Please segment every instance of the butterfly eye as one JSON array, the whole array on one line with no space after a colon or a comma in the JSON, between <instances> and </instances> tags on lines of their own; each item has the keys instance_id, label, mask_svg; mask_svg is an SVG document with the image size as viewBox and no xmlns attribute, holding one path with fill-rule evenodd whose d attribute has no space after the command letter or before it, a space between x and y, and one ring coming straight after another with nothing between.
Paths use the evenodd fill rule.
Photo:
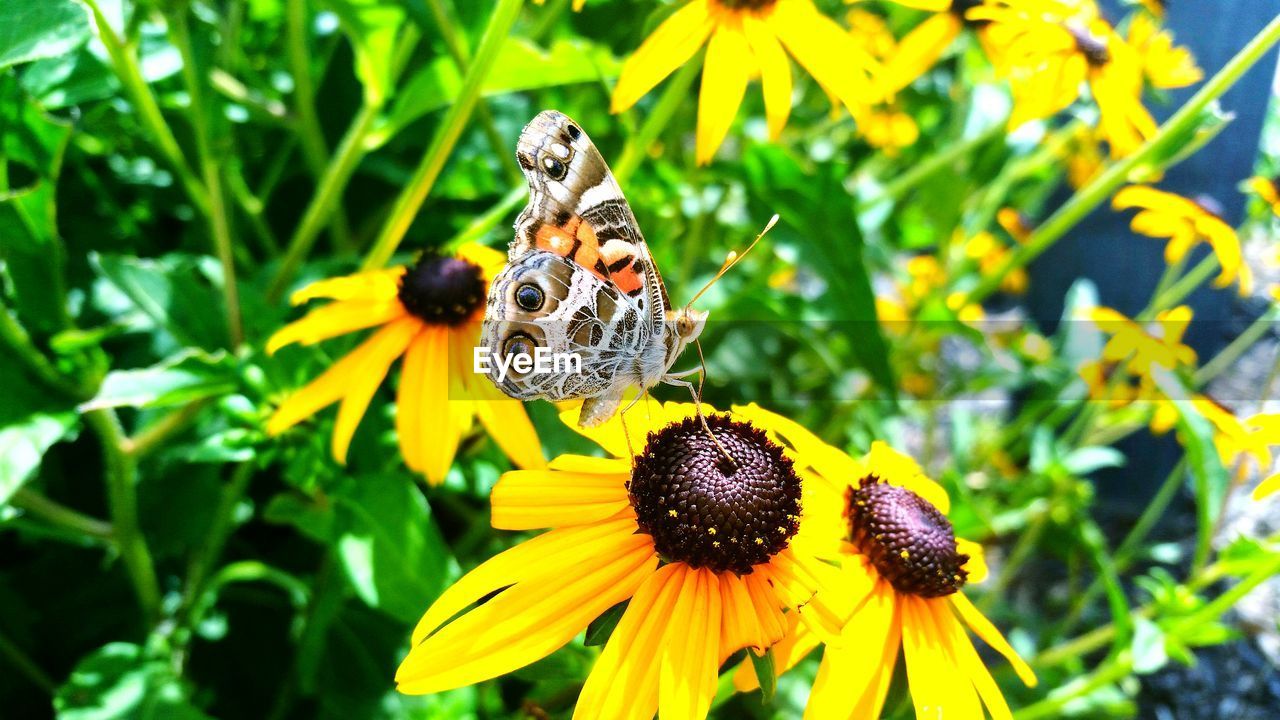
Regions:
<instances>
[{"instance_id":1,"label":"butterfly eye","mask_svg":"<svg viewBox=\"0 0 1280 720\"><path fill-rule=\"evenodd\" d=\"M563 180L567 174L567 167L561 160L549 155L542 156L542 163L545 170L549 176L558 181Z\"/></svg>"},{"instance_id":2,"label":"butterfly eye","mask_svg":"<svg viewBox=\"0 0 1280 720\"><path fill-rule=\"evenodd\" d=\"M536 311L543 305L544 299L544 293L538 286L531 284L526 284L518 287L515 293L515 300L520 307L528 311Z\"/></svg>"},{"instance_id":3,"label":"butterfly eye","mask_svg":"<svg viewBox=\"0 0 1280 720\"><path fill-rule=\"evenodd\" d=\"M532 358L534 355L534 344L532 339L527 335L523 333L516 333L507 338L503 346L503 358L513 358L522 355Z\"/></svg>"}]
</instances>

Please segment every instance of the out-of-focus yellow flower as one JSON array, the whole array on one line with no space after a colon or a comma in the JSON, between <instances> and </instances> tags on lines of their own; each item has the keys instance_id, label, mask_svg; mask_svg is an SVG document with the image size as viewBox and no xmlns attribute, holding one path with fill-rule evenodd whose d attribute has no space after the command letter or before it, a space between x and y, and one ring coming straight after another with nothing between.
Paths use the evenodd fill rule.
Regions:
<instances>
[{"instance_id":1,"label":"out-of-focus yellow flower","mask_svg":"<svg viewBox=\"0 0 1280 720\"><path fill-rule=\"evenodd\" d=\"M870 146L883 150L887 156L894 157L904 148L909 147L917 141L919 136L919 129L914 119L910 115L890 107L877 107L857 115L858 124L864 138Z\"/></svg>"},{"instance_id":2,"label":"out-of-focus yellow flower","mask_svg":"<svg viewBox=\"0 0 1280 720\"><path fill-rule=\"evenodd\" d=\"M1011 254L1011 250L998 241L991 233L981 231L965 241L964 251L967 258L977 262L979 272L984 276L994 273L1000 269ZM1013 294L1024 294L1030 281L1024 268L1016 268L1002 279L1000 286L1002 291Z\"/></svg>"},{"instance_id":3,"label":"out-of-focus yellow flower","mask_svg":"<svg viewBox=\"0 0 1280 720\"><path fill-rule=\"evenodd\" d=\"M1280 446L1280 413L1261 413L1242 419L1209 397L1196 393L1189 401L1194 410L1213 426L1213 441L1221 463L1230 470L1234 469L1236 482L1242 481L1248 473L1248 461L1252 460L1258 472L1269 472L1274 464L1273 447ZM1158 403L1157 415L1162 416L1159 426L1166 430L1174 425L1179 411L1175 403L1166 399ZM1280 474L1275 474L1263 480L1255 489L1253 495L1256 500L1280 489ZM1153 431L1158 424L1153 419Z\"/></svg>"},{"instance_id":4,"label":"out-of-focus yellow flower","mask_svg":"<svg viewBox=\"0 0 1280 720\"><path fill-rule=\"evenodd\" d=\"M1159 18L1164 18L1166 9L1166 0L1138 0L1136 1L1153 15Z\"/></svg>"},{"instance_id":5,"label":"out-of-focus yellow flower","mask_svg":"<svg viewBox=\"0 0 1280 720\"><path fill-rule=\"evenodd\" d=\"M1280 473L1276 473L1265 479L1254 489L1253 496L1254 500L1261 500L1273 494L1280 492Z\"/></svg>"},{"instance_id":6,"label":"out-of-focus yellow flower","mask_svg":"<svg viewBox=\"0 0 1280 720\"><path fill-rule=\"evenodd\" d=\"M586 4L586 0L573 0L572 5L572 9L576 12L581 10ZM539 5L544 5L547 0L534 0L534 4Z\"/></svg>"},{"instance_id":7,"label":"out-of-focus yellow flower","mask_svg":"<svg viewBox=\"0 0 1280 720\"><path fill-rule=\"evenodd\" d=\"M1022 354L1034 362L1043 363L1050 361L1053 356L1053 345L1042 335L1035 332L1026 332L1019 341L1018 347Z\"/></svg>"},{"instance_id":8,"label":"out-of-focus yellow flower","mask_svg":"<svg viewBox=\"0 0 1280 720\"><path fill-rule=\"evenodd\" d=\"M1101 16L1093 0L1070 2L1055 0L988 0L987 4L968 10L966 18L990 22L985 31L991 44L999 48L996 57L997 72L1010 79L1015 105L1008 124L1012 130L1031 120L1047 118L1069 106L1078 98L1081 85L1087 82L1101 115L1100 130L1110 144L1113 158L1130 154L1156 131L1156 122L1142 104L1143 72L1139 56Z\"/></svg>"},{"instance_id":9,"label":"out-of-focus yellow flower","mask_svg":"<svg viewBox=\"0 0 1280 720\"><path fill-rule=\"evenodd\" d=\"M1137 392L1132 384L1124 382L1112 382L1108 370L1108 364L1095 360L1083 362L1078 370L1088 389L1089 399L1097 401L1102 401L1112 408L1117 408L1126 406L1135 400Z\"/></svg>"},{"instance_id":10,"label":"out-of-focus yellow flower","mask_svg":"<svg viewBox=\"0 0 1280 720\"><path fill-rule=\"evenodd\" d=\"M984 718L983 705L993 718L1010 718L1009 707L966 631L972 631L1009 662L1025 685L1036 686L1036 676L990 621L963 595L963 585L982 581L987 574L981 546L956 537L947 515L950 505L945 489L926 476L914 461L877 440L867 455L856 460L829 446L811 452L817 474L845 488L842 515L845 542L840 543L840 570L827 586L836 593L828 601L846 620L839 637L827 641L804 716L812 718L880 718L900 651L903 657L911 697L917 718ZM810 628L793 620L784 639L774 646L775 671L782 674L823 642ZM735 687L745 692L759 684L749 664L744 663L734 676Z\"/></svg>"},{"instance_id":11,"label":"out-of-focus yellow flower","mask_svg":"<svg viewBox=\"0 0 1280 720\"><path fill-rule=\"evenodd\" d=\"M776 140L787 122L792 102L791 56L825 89L852 110L880 96L871 79L878 70L876 61L837 23L819 11L811 0L690 0L666 19L626 61L612 96L612 112L625 111L706 45L699 101L696 137L696 159L701 165L710 161L728 133L752 77L760 76L770 137Z\"/></svg>"},{"instance_id":12,"label":"out-of-focus yellow flower","mask_svg":"<svg viewBox=\"0 0 1280 720\"><path fill-rule=\"evenodd\" d=\"M1068 181L1073 188L1080 189L1089 183L1102 169L1104 161L1097 130L1081 125L1067 144L1067 153L1066 160Z\"/></svg>"},{"instance_id":13,"label":"out-of-focus yellow flower","mask_svg":"<svg viewBox=\"0 0 1280 720\"><path fill-rule=\"evenodd\" d=\"M1025 243L1030 237L1034 229L1030 218L1013 208L1002 208L997 213L996 218L999 225L1018 243Z\"/></svg>"},{"instance_id":14,"label":"out-of-focus yellow flower","mask_svg":"<svg viewBox=\"0 0 1280 720\"><path fill-rule=\"evenodd\" d=\"M476 416L506 455L520 467L537 468L544 464L540 443L521 403L502 395L488 380L472 374L469 359L478 342L488 284L506 260L502 253L476 244L463 246L453 258L427 252L412 267L399 267L318 281L292 294L295 306L320 297L334 301L281 328L266 343L269 354L291 343L307 345L368 328L380 328L316 379L284 400L268 422L268 433L277 435L341 399L332 441L332 454L344 464L350 442L377 389L398 357L404 356L397 398L396 427L405 463L434 484L443 482L461 438Z\"/></svg>"},{"instance_id":15,"label":"out-of-focus yellow flower","mask_svg":"<svg viewBox=\"0 0 1280 720\"><path fill-rule=\"evenodd\" d=\"M912 257L906 262L906 269L909 280L903 298L907 306L913 308L918 306L919 302L936 290L944 286L947 281L946 272L936 257L930 254L925 254Z\"/></svg>"},{"instance_id":16,"label":"out-of-focus yellow flower","mask_svg":"<svg viewBox=\"0 0 1280 720\"><path fill-rule=\"evenodd\" d=\"M1280 177L1270 179L1265 177L1257 176L1250 178L1247 182L1247 187L1267 204L1275 215L1280 216L1280 181Z\"/></svg>"},{"instance_id":17,"label":"out-of-focus yellow flower","mask_svg":"<svg viewBox=\"0 0 1280 720\"><path fill-rule=\"evenodd\" d=\"M968 10L981 4L981 0L890 0L898 5L934 13L931 17L920 23L898 42L892 55L886 55L887 61L884 68L884 83L886 91L892 93L905 88L933 67L941 56L952 44L967 26L975 29L980 41L986 46L982 28L967 20L965 15ZM858 0L845 0L852 3Z\"/></svg>"},{"instance_id":18,"label":"out-of-focus yellow flower","mask_svg":"<svg viewBox=\"0 0 1280 720\"><path fill-rule=\"evenodd\" d=\"M1111 363L1125 363L1129 372L1137 377L1150 378L1154 366L1168 370L1193 365L1196 361L1196 352L1181 341L1192 318L1192 310L1184 305L1158 313L1149 330L1114 309L1103 307L1094 308L1090 313L1090 318L1099 329L1111 336L1103 348L1101 360Z\"/></svg>"},{"instance_id":19,"label":"out-of-focus yellow flower","mask_svg":"<svg viewBox=\"0 0 1280 720\"><path fill-rule=\"evenodd\" d=\"M1180 88L1201 81L1203 73L1196 63L1194 56L1187 47L1174 47L1172 35L1168 32L1161 30L1156 21L1149 15L1140 14L1133 16L1128 32L1128 44L1137 51L1146 79L1153 87L1165 89Z\"/></svg>"},{"instance_id":20,"label":"out-of-focus yellow flower","mask_svg":"<svg viewBox=\"0 0 1280 720\"><path fill-rule=\"evenodd\" d=\"M1240 241L1234 229L1219 217L1201 204L1175 194L1140 185L1125 187L1115 195L1112 204L1115 209L1139 208L1140 212L1131 220L1131 228L1136 232L1149 237L1169 239L1165 251L1165 261L1171 264L1181 260L1196 242L1203 241L1209 243L1221 266L1221 272L1213 285L1223 288L1238 279L1240 295L1248 295L1252 290L1252 271L1243 261Z\"/></svg>"}]
</instances>

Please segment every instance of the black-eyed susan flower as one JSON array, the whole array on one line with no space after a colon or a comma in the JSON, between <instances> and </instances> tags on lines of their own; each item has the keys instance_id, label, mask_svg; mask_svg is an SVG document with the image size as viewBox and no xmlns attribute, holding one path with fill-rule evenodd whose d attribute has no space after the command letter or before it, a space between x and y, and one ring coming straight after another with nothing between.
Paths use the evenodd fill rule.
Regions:
<instances>
[{"instance_id":1,"label":"black-eyed susan flower","mask_svg":"<svg viewBox=\"0 0 1280 720\"><path fill-rule=\"evenodd\" d=\"M1185 87L1200 81L1203 77L1203 72L1198 66L1189 48L1174 45L1172 35L1162 29L1150 15L1138 14L1131 19L1127 36L1128 43L1137 53L1144 73L1149 84L1154 88L1169 89Z\"/></svg>"},{"instance_id":2,"label":"black-eyed susan flower","mask_svg":"<svg viewBox=\"0 0 1280 720\"><path fill-rule=\"evenodd\" d=\"M981 231L966 239L963 246L965 257L976 264L978 272L984 276L996 272L1007 260L1011 253L1010 249L989 232ZM1007 293L1016 294L1024 294L1029 284L1029 277L1024 268L1017 268L1003 276L999 289Z\"/></svg>"},{"instance_id":3,"label":"black-eyed susan flower","mask_svg":"<svg viewBox=\"0 0 1280 720\"><path fill-rule=\"evenodd\" d=\"M1037 678L990 621L960 592L965 585L981 581L987 575L980 546L956 537L948 517L949 499L944 489L925 476L916 462L877 441L863 459L857 461L815 439L801 444L811 449L806 459L821 476L844 487L844 502L839 505L843 529L839 581L827 584L834 597L826 601L846 620L838 637L827 641L805 713L805 718L880 718L900 649L905 659L907 680L917 718L983 718L983 705L993 718L1010 718L1009 706L966 632L966 627L1005 657L1025 684L1034 686ZM787 637L774 648L776 669L783 672L823 642L802 625L791 624ZM750 668L742 668L734 678L738 689L747 690L756 684Z\"/></svg>"},{"instance_id":4,"label":"black-eyed susan flower","mask_svg":"<svg viewBox=\"0 0 1280 720\"><path fill-rule=\"evenodd\" d=\"M699 102L696 136L696 159L701 165L709 162L727 135L752 77L760 76L770 137L776 140L785 125L791 109L793 87L789 56L795 59L818 83L852 110L877 95L871 79L876 62L835 21L820 12L810 0L691 0L666 19L625 62L612 97L612 112L625 111L706 44Z\"/></svg>"},{"instance_id":5,"label":"black-eyed susan flower","mask_svg":"<svg viewBox=\"0 0 1280 720\"><path fill-rule=\"evenodd\" d=\"M1208 421L1213 430L1213 442L1220 460L1225 468L1234 469L1233 478L1238 483L1244 480L1249 470L1249 460L1259 472L1269 472L1275 463L1271 447L1280 446L1280 413L1260 413L1244 418L1237 417L1232 411L1205 395L1193 394L1188 403L1195 412ZM1178 404L1166 398L1155 400L1156 407L1151 424L1153 432L1161 434L1174 427L1179 413L1183 411ZM1280 472L1265 478L1253 491L1253 498L1261 499L1280 489Z\"/></svg>"},{"instance_id":6,"label":"black-eyed susan flower","mask_svg":"<svg viewBox=\"0 0 1280 720\"><path fill-rule=\"evenodd\" d=\"M1280 217L1280 177L1270 178L1256 176L1249 179L1246 184L1248 189L1264 201L1274 214Z\"/></svg>"},{"instance_id":7,"label":"black-eyed susan flower","mask_svg":"<svg viewBox=\"0 0 1280 720\"><path fill-rule=\"evenodd\" d=\"M1112 157L1121 157L1132 152L1157 130L1156 123L1142 103L1143 70L1139 55L1101 16L1093 0L1070 2L1058 0L992 0L967 12L966 18L990 22L984 30L990 43L998 48L994 60L998 72L1009 79L1015 102L1008 125L1012 130L1031 120L1047 118L1073 104L1086 81L1100 113L1099 129L1110 144Z\"/></svg>"},{"instance_id":8,"label":"black-eyed susan flower","mask_svg":"<svg viewBox=\"0 0 1280 720\"><path fill-rule=\"evenodd\" d=\"M912 145L919 139L919 128L914 118L900 109L892 97L881 102L879 98L871 98L851 109L863 138L870 146L882 150L887 156L894 157L902 149ZM894 56L897 51L897 43L883 18L855 7L847 15L851 33L858 45L864 48L877 61L882 62ZM839 101L833 97L833 108Z\"/></svg>"},{"instance_id":9,"label":"black-eyed susan flower","mask_svg":"<svg viewBox=\"0 0 1280 720\"><path fill-rule=\"evenodd\" d=\"M1224 287L1237 280L1241 295L1248 295L1252 289L1252 272L1242 259L1241 243L1234 229L1213 211L1208 200L1199 202L1147 186L1136 185L1124 188L1115 195L1112 204L1116 210L1137 208L1141 211L1131 220L1131 230L1148 237L1168 239L1164 258L1170 264L1180 261L1197 242L1207 242L1221 264L1221 270L1213 285Z\"/></svg>"},{"instance_id":10,"label":"black-eyed susan flower","mask_svg":"<svg viewBox=\"0 0 1280 720\"><path fill-rule=\"evenodd\" d=\"M536 468L544 466L540 443L521 403L502 396L487 381L471 373L471 352L478 342L488 284L506 260L500 252L470 243L450 257L427 251L415 264L317 281L291 295L294 306L319 298L334 301L281 328L266 343L270 354L289 344L309 345L360 330L378 328L373 334L317 378L285 399L267 423L268 433L279 434L331 404L341 401L332 440L332 455L344 464L349 444L376 391L397 359L403 357L397 398L396 427L404 462L435 485L443 481L461 438L477 416L506 455L519 467Z\"/></svg>"},{"instance_id":11,"label":"black-eyed susan flower","mask_svg":"<svg viewBox=\"0 0 1280 720\"><path fill-rule=\"evenodd\" d=\"M1108 363L1123 363L1129 373L1136 377L1151 378L1154 367L1170 371L1180 367L1193 366L1196 360L1195 350L1182 343L1182 338L1193 316L1192 310L1184 305L1158 313L1149 329L1108 306L1091 309L1090 318L1096 326L1110 337L1103 348L1101 359Z\"/></svg>"},{"instance_id":12,"label":"black-eyed susan flower","mask_svg":"<svg viewBox=\"0 0 1280 720\"><path fill-rule=\"evenodd\" d=\"M1030 237L1034 229L1031 219L1014 208L1005 207L998 210L996 217L998 223L1017 243L1025 243Z\"/></svg>"},{"instance_id":13,"label":"black-eyed susan flower","mask_svg":"<svg viewBox=\"0 0 1280 720\"><path fill-rule=\"evenodd\" d=\"M828 568L809 548L826 548L828 529L814 523L830 514L814 484L824 484L795 462L796 448L778 444L778 429L790 422L765 411L709 415L706 420L731 462L707 433L692 404L647 402L595 429L578 428L575 409L561 415L566 424L598 443L613 457L560 456L544 471L512 471L502 477L492 492L492 525L503 530L552 529L489 560L459 580L432 605L413 633L412 647L395 676L400 692L431 693L470 684L526 666L563 646L612 605L629 602L578 697L575 718L597 718L704 717L711 705L720 664L742 647L763 650L781 637L790 616L834 632L834 619L815 595Z\"/></svg>"}]
</instances>

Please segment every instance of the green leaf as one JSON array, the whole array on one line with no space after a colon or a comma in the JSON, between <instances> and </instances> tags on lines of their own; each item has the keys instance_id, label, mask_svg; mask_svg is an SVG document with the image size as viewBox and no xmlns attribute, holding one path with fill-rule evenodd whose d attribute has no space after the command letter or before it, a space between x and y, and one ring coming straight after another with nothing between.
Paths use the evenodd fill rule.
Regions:
<instances>
[{"instance_id":1,"label":"green leaf","mask_svg":"<svg viewBox=\"0 0 1280 720\"><path fill-rule=\"evenodd\" d=\"M234 391L237 387L234 363L225 352L207 353L197 349L187 349L156 365L141 369L112 371L106 376L96 396L81 406L82 411L97 409L121 407L150 408L180 405L204 398L220 396Z\"/></svg>"},{"instance_id":2,"label":"green leaf","mask_svg":"<svg viewBox=\"0 0 1280 720\"><path fill-rule=\"evenodd\" d=\"M1090 446L1074 449L1062 461L1063 466L1073 475L1082 477L1103 468L1120 467L1126 465L1126 458L1121 452L1111 447Z\"/></svg>"},{"instance_id":3,"label":"green leaf","mask_svg":"<svg viewBox=\"0 0 1280 720\"><path fill-rule=\"evenodd\" d=\"M91 34L88 11L84 6L73 0L5 0L0 6L0 68L43 58L52 57L70 52L88 40Z\"/></svg>"},{"instance_id":4,"label":"green leaf","mask_svg":"<svg viewBox=\"0 0 1280 720\"><path fill-rule=\"evenodd\" d=\"M450 574L450 556L433 518L431 508L409 478L404 476L375 475L356 478L334 496L338 534L336 547L344 569L357 595L366 603L406 623L416 621L425 609L443 590Z\"/></svg>"},{"instance_id":5,"label":"green leaf","mask_svg":"<svg viewBox=\"0 0 1280 720\"><path fill-rule=\"evenodd\" d=\"M1133 671L1138 674L1147 674L1157 671L1167 663L1169 658L1165 648L1165 637L1163 631L1151 620L1139 616L1134 619L1134 629L1132 641L1130 646L1133 659Z\"/></svg>"},{"instance_id":6,"label":"green leaf","mask_svg":"<svg viewBox=\"0 0 1280 720\"><path fill-rule=\"evenodd\" d=\"M0 255L12 285L18 314L29 331L40 335L50 334L68 326L64 302L62 271L64 251L57 231L55 202L57 181L64 151L71 134L71 126L46 115L26 97L11 75L0 75L0 154L9 166L0 170L12 177L16 176L14 165L22 166L23 176L32 178L30 184L0 192Z\"/></svg>"},{"instance_id":7,"label":"green leaf","mask_svg":"<svg viewBox=\"0 0 1280 720\"><path fill-rule=\"evenodd\" d=\"M304 535L320 543L326 544L332 541L334 535L335 517L334 509L331 505L310 501L305 497L295 493L279 493L271 498L263 512L263 519L271 523L291 525Z\"/></svg>"},{"instance_id":8,"label":"green leaf","mask_svg":"<svg viewBox=\"0 0 1280 720\"><path fill-rule=\"evenodd\" d=\"M523 38L510 37L500 49L492 69L485 79L481 91L482 96L487 97L556 86L596 82L618 76L621 64L606 47L580 39L558 39L546 50ZM409 79L400 93L379 136L384 141L421 116L452 104L461 88L463 78L450 57L438 57L417 72Z\"/></svg>"},{"instance_id":9,"label":"green leaf","mask_svg":"<svg viewBox=\"0 0 1280 720\"><path fill-rule=\"evenodd\" d=\"M611 607L589 624L586 631L584 645L589 646L603 646L611 635L626 610L628 603L622 602Z\"/></svg>"},{"instance_id":10,"label":"green leaf","mask_svg":"<svg viewBox=\"0 0 1280 720\"><path fill-rule=\"evenodd\" d=\"M157 259L91 254L90 263L112 291L123 296L126 302L116 303L103 302L106 311L120 313L120 304L141 312L155 327L165 331L167 337L161 338L157 350L162 356L176 352L183 346L193 346L213 351L225 346L228 338L221 290L222 278L219 263L211 257L171 254Z\"/></svg>"},{"instance_id":11,"label":"green leaf","mask_svg":"<svg viewBox=\"0 0 1280 720\"><path fill-rule=\"evenodd\" d=\"M148 657L140 646L129 643L111 643L82 659L72 671L66 683L59 688L53 702L59 720L209 720L207 716L189 702L187 690L169 662L162 659Z\"/></svg>"},{"instance_id":12,"label":"green leaf","mask_svg":"<svg viewBox=\"0 0 1280 720\"><path fill-rule=\"evenodd\" d=\"M747 654L750 658L761 690L763 701L767 703L772 701L777 689L777 675L774 657L771 648L762 655L758 655L749 649Z\"/></svg>"},{"instance_id":13,"label":"green leaf","mask_svg":"<svg viewBox=\"0 0 1280 720\"><path fill-rule=\"evenodd\" d=\"M23 88L46 109L53 110L111 97L120 91L119 80L107 63L86 46L73 53L69 53L36 61L25 67L20 81Z\"/></svg>"},{"instance_id":14,"label":"green leaf","mask_svg":"<svg viewBox=\"0 0 1280 720\"><path fill-rule=\"evenodd\" d=\"M0 387L5 387L5 399L0 405L0 506L4 505L16 491L34 475L48 449L71 433L76 426L77 418L70 403L51 398L45 389L31 380L10 356L0 353Z\"/></svg>"},{"instance_id":15,"label":"green leaf","mask_svg":"<svg viewBox=\"0 0 1280 720\"><path fill-rule=\"evenodd\" d=\"M374 107L380 107L394 92L393 79L396 39L405 20L405 12L401 7L378 0L323 0L322 5L334 12L353 47L355 55L356 73L363 86L366 103Z\"/></svg>"}]
</instances>

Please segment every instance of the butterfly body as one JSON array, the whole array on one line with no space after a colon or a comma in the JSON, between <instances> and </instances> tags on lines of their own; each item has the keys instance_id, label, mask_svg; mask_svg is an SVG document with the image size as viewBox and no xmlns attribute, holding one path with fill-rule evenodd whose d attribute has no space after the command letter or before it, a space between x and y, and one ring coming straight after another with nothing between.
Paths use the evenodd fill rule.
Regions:
<instances>
[{"instance_id":1,"label":"butterfly body","mask_svg":"<svg viewBox=\"0 0 1280 720\"><path fill-rule=\"evenodd\" d=\"M584 400L579 422L585 426L598 425L613 415L630 387L644 390L671 379L670 368L687 344L699 336L707 314L686 308L671 311L668 296L636 220L602 156L577 124L557 111L543 111L524 128L517 149L517 159L529 185L530 201L517 219L506 268L491 283L481 341L497 362L490 365L489 377L507 395L521 399ZM538 350L580 358L580 366L572 371L499 372L497 368L508 355L531 354Z\"/></svg>"}]
</instances>

